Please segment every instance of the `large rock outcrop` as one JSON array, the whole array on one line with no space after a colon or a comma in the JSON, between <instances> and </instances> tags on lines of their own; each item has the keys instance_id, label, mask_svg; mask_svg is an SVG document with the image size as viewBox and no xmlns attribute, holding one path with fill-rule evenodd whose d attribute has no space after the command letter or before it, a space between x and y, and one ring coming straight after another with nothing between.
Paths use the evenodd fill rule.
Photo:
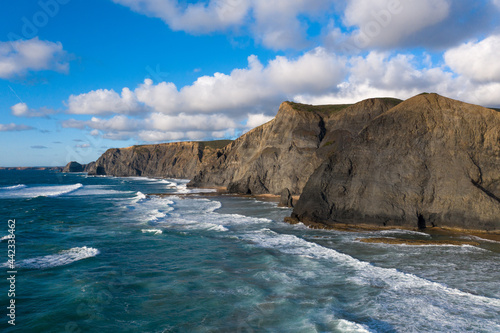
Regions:
<instances>
[{"instance_id":1,"label":"large rock outcrop","mask_svg":"<svg viewBox=\"0 0 500 333\"><path fill-rule=\"evenodd\" d=\"M71 161L73 162L69 162L63 169L62 172L67 173L80 172L84 172L84 165L74 161Z\"/></svg>"},{"instance_id":2,"label":"large rock outcrop","mask_svg":"<svg viewBox=\"0 0 500 333\"><path fill-rule=\"evenodd\" d=\"M209 163L216 159L219 149L232 142L228 140L219 140L221 141L199 142L180 142L149 145L141 145L118 149L120 148L109 149L94 163L90 165L86 170L90 175L108 175L120 177L134 176L184 178L190 179L197 173L204 164Z\"/></svg>"},{"instance_id":3,"label":"large rock outcrop","mask_svg":"<svg viewBox=\"0 0 500 333\"><path fill-rule=\"evenodd\" d=\"M92 162L88 164L81 164L75 161L70 161L61 171L64 173L72 173L87 172L92 169L95 162Z\"/></svg>"},{"instance_id":4,"label":"large rock outcrop","mask_svg":"<svg viewBox=\"0 0 500 333\"><path fill-rule=\"evenodd\" d=\"M219 157L212 164L207 164L191 182L189 186L225 186L229 192L249 194L279 194L285 189L289 189L292 194L300 194L308 178L329 154L348 142L372 119L401 102L395 99L369 99L353 105L334 105L314 106L288 102L282 103L276 117L271 121L248 132L223 149Z\"/></svg>"},{"instance_id":5,"label":"large rock outcrop","mask_svg":"<svg viewBox=\"0 0 500 333\"><path fill-rule=\"evenodd\" d=\"M402 103L371 120L358 136L335 151L310 177L293 211L292 218L308 224L317 223L332 225L336 223L365 224L419 228L433 226L483 230L500 230L500 112L490 109L453 100L434 94L421 94Z\"/></svg>"}]
</instances>

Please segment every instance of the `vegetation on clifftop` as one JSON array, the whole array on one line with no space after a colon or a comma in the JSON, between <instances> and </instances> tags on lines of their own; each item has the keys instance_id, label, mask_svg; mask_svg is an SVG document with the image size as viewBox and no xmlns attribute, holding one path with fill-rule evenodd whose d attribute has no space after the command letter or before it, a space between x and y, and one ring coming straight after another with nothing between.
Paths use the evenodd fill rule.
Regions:
<instances>
[{"instance_id":1,"label":"vegetation on clifftop","mask_svg":"<svg viewBox=\"0 0 500 333\"><path fill-rule=\"evenodd\" d=\"M322 113L331 114L341 111L355 104L337 104L319 105L315 105L303 104L289 101L288 103L296 110L300 111L311 112L318 112ZM386 97L387 98L377 98L384 102L394 104L394 106L404 101L399 99Z\"/></svg>"}]
</instances>

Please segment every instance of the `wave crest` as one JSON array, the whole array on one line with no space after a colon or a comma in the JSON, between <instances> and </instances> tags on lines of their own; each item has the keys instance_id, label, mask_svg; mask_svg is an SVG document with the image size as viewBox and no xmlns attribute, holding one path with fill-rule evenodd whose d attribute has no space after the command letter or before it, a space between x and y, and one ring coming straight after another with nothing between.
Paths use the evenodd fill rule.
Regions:
<instances>
[{"instance_id":1,"label":"wave crest","mask_svg":"<svg viewBox=\"0 0 500 333\"><path fill-rule=\"evenodd\" d=\"M84 186L80 183L70 185L48 186L43 186L29 187L25 186L14 187L8 191L4 191L0 192L0 198L25 198L48 197L58 197L62 195L68 194L77 190Z\"/></svg>"},{"instance_id":2,"label":"wave crest","mask_svg":"<svg viewBox=\"0 0 500 333\"><path fill-rule=\"evenodd\" d=\"M84 246L82 247L77 247L62 251L57 254L38 257L23 260L16 264L16 267L32 269L42 269L55 267L67 265L80 260L96 256L100 253L99 250L91 247Z\"/></svg>"}]
</instances>

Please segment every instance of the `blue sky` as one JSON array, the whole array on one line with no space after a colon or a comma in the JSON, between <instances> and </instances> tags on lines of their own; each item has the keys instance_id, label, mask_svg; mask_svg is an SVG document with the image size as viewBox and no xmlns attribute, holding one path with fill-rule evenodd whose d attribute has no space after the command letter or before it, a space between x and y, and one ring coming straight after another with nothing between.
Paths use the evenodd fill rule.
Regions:
<instances>
[{"instance_id":1,"label":"blue sky","mask_svg":"<svg viewBox=\"0 0 500 333\"><path fill-rule=\"evenodd\" d=\"M348 103L379 96L407 98L424 91L435 92L471 103L494 107L500 107L500 0L467 1L463 0L308 0L223 0L213 1L133 0L9 0L1 3L0 19L0 166L59 166L73 160L85 163L94 160L108 148L169 141L232 138L271 119L283 100L314 104Z\"/></svg>"}]
</instances>

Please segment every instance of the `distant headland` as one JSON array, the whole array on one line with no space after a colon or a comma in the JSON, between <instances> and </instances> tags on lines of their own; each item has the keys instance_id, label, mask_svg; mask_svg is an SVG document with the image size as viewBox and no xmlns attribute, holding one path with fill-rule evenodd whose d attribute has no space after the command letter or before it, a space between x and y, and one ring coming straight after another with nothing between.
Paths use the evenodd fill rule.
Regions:
<instances>
[{"instance_id":1,"label":"distant headland","mask_svg":"<svg viewBox=\"0 0 500 333\"><path fill-rule=\"evenodd\" d=\"M0 170L36 170L43 171L47 170L54 171L62 171L64 167L60 166L62 167L0 167Z\"/></svg>"}]
</instances>

